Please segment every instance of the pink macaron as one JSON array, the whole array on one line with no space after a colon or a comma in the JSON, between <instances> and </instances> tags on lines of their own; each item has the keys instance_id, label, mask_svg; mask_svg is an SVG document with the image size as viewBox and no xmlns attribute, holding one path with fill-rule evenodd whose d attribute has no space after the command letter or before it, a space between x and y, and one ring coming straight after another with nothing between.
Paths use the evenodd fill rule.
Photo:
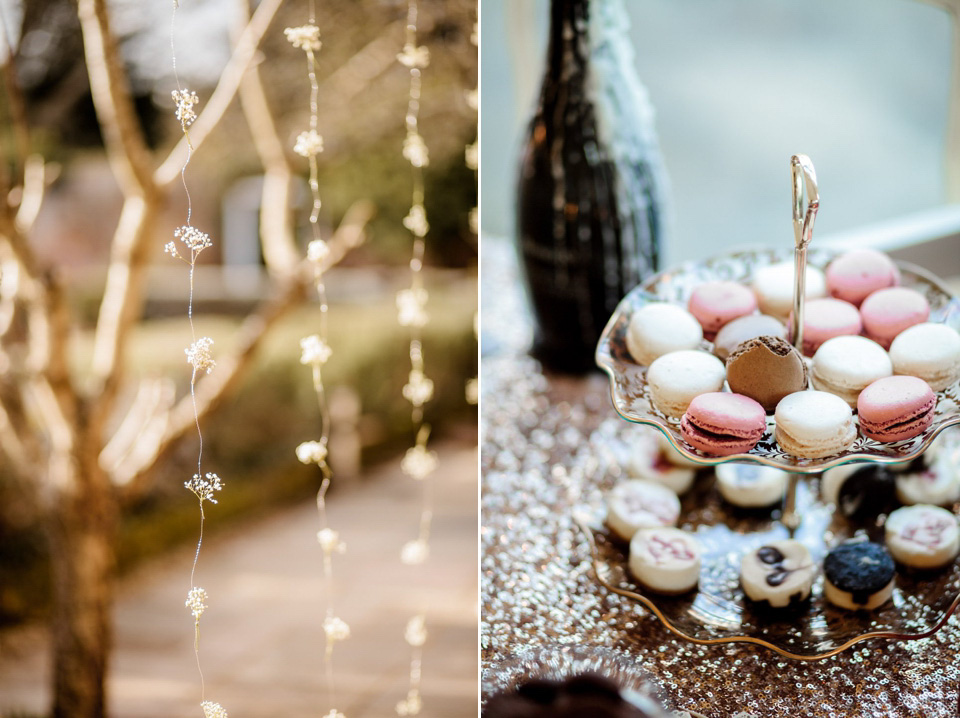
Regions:
<instances>
[{"instance_id":1,"label":"pink macaron","mask_svg":"<svg viewBox=\"0 0 960 718\"><path fill-rule=\"evenodd\" d=\"M924 322L928 319L930 311L929 303L923 295L912 289L901 287L894 287L876 291L864 300L860 308L865 335L887 349L898 334L910 327Z\"/></svg>"},{"instance_id":2,"label":"pink macaron","mask_svg":"<svg viewBox=\"0 0 960 718\"><path fill-rule=\"evenodd\" d=\"M688 302L688 310L701 324L705 337L712 340L718 330L731 321L740 317L751 314L757 309L757 299L753 292L745 286L731 281L711 281L697 286Z\"/></svg>"},{"instance_id":3,"label":"pink macaron","mask_svg":"<svg viewBox=\"0 0 960 718\"><path fill-rule=\"evenodd\" d=\"M858 307L869 295L878 290L898 285L900 277L898 269L892 260L884 253L869 249L855 249L843 254L832 261L825 271L828 290L831 296L848 302Z\"/></svg>"},{"instance_id":4,"label":"pink macaron","mask_svg":"<svg viewBox=\"0 0 960 718\"><path fill-rule=\"evenodd\" d=\"M831 298L808 300L804 309L803 354L812 357L824 342L837 336L860 335L862 328L861 315L857 308L847 301ZM787 325L792 328L792 313Z\"/></svg>"},{"instance_id":5,"label":"pink macaron","mask_svg":"<svg viewBox=\"0 0 960 718\"><path fill-rule=\"evenodd\" d=\"M916 377L898 375L879 379L868 386L860 393L857 404L861 431L866 437L883 442L892 442L912 438L926 430L932 424L937 396L926 382Z\"/></svg>"},{"instance_id":6,"label":"pink macaron","mask_svg":"<svg viewBox=\"0 0 960 718\"><path fill-rule=\"evenodd\" d=\"M706 453L718 456L725 456L747 452L755 446L762 437L766 429L766 412L759 403L748 397L739 394L724 392L711 392L696 396L681 419L681 434L690 445Z\"/></svg>"}]
</instances>

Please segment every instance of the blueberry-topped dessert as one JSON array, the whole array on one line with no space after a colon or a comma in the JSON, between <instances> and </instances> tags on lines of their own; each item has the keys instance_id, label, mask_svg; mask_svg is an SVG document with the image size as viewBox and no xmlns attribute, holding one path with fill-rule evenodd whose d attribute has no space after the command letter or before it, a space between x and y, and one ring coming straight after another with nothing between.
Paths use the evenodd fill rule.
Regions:
<instances>
[{"instance_id":1,"label":"blueberry-topped dessert","mask_svg":"<svg viewBox=\"0 0 960 718\"><path fill-rule=\"evenodd\" d=\"M521 684L513 691L500 694L491 698L482 714L484 718L666 718L668 714L650 700L639 695L626 699L616 684L607 678L594 674L583 674L563 680L534 679Z\"/></svg>"},{"instance_id":2,"label":"blueberry-topped dessert","mask_svg":"<svg viewBox=\"0 0 960 718\"><path fill-rule=\"evenodd\" d=\"M830 602L840 607L852 610L873 610L891 598L894 584L895 568L894 560L883 545L863 540L854 539L839 545L828 554L824 562L825 585L823 591Z\"/></svg>"},{"instance_id":3,"label":"blueberry-topped dessert","mask_svg":"<svg viewBox=\"0 0 960 718\"><path fill-rule=\"evenodd\" d=\"M817 570L810 553L806 547L798 541L791 539L770 542L745 555L741 562L740 580L745 595L752 601L774 608L781 608L798 604L809 597Z\"/></svg>"}]
</instances>

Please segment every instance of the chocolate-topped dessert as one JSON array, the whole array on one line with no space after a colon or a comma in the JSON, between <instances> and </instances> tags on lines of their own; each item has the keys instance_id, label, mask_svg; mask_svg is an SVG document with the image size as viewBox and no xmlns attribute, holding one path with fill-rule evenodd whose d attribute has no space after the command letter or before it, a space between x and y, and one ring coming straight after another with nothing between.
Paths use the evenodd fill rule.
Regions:
<instances>
[{"instance_id":1,"label":"chocolate-topped dessert","mask_svg":"<svg viewBox=\"0 0 960 718\"><path fill-rule=\"evenodd\" d=\"M895 572L895 565L892 557L883 545L861 540L852 540L839 545L828 554L824 562L824 572L826 579L824 588L827 599L838 606L853 610L871 610L885 603L892 595Z\"/></svg>"}]
</instances>

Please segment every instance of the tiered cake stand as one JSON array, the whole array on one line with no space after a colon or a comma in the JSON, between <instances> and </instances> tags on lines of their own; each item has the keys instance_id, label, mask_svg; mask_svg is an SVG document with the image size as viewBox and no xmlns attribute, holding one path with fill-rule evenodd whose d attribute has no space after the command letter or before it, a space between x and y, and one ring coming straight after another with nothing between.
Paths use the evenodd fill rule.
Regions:
<instances>
[{"instance_id":1,"label":"tiered cake stand","mask_svg":"<svg viewBox=\"0 0 960 718\"><path fill-rule=\"evenodd\" d=\"M785 611L757 610L746 601L739 587L739 564L741 555L774 539L793 537L805 543L819 563L829 549L861 528L874 540L882 540L882 527L858 527L848 522L820 499L818 476L823 470L852 462L896 463L920 458L944 429L960 423L960 383L940 392L933 426L914 439L886 444L861 437L848 451L822 459L799 459L783 452L774 441L774 418L769 417L766 435L749 453L720 457L706 455L686 444L679 433L679 421L665 417L652 406L645 379L646 368L633 362L626 347L625 334L632 313L649 302L668 301L684 305L695 287L707 281L721 279L748 283L758 267L794 258L797 269L797 287L803 287L806 263L825 269L837 251L808 248L819 200L812 163L803 155L793 157L795 251L744 251L684 265L653 277L624 297L601 336L596 353L597 364L609 375L613 405L624 420L657 428L683 456L705 467L727 462L752 462L785 470L791 474L781 511L763 514L736 509L723 502L709 481L701 481L682 500L681 527L695 532L704 549L699 590L687 596L669 598L643 593L626 570L626 550L595 520L584 515L580 522L590 543L597 581L604 589L636 600L650 610L672 633L700 644L745 643L760 645L791 658L810 661L826 658L869 639L909 640L927 637L939 630L960 604L960 563L934 573L898 573L893 600L875 612L850 612L831 606L822 595L822 575L809 602ZM902 285L924 293L931 306L930 322L943 322L960 331L960 303L936 278L918 267L898 262ZM797 347L802 341L803 293L795 290L793 340ZM942 450L960 452L960 437L944 435Z\"/></svg>"}]
</instances>

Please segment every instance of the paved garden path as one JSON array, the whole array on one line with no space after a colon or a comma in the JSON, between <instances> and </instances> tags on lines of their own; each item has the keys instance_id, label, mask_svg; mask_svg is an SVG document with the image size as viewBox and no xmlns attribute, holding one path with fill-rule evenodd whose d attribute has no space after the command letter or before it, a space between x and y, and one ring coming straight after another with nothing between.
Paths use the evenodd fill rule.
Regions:
<instances>
[{"instance_id":1,"label":"paved garden path","mask_svg":"<svg viewBox=\"0 0 960 718\"><path fill-rule=\"evenodd\" d=\"M452 444L440 446L432 555L426 567L408 567L399 563L399 545L415 535L421 488L399 473L396 463L374 470L353 486L328 496L329 519L347 545L347 552L335 559L335 610L352 628L352 639L337 646L334 656L339 708L350 718L395 718L394 706L405 694L410 650L402 638L406 621L425 603L430 606L423 666L423 717L457 718L477 715L477 455L474 449ZM208 699L222 703L232 718L321 718L331 709L323 683L322 568L316 539L317 519L315 504L310 501L205 541L196 580L209 593L209 608L201 620L201 654ZM109 689L112 718L200 718L200 685L193 652L193 622L183 603L188 589L192 548L149 563L123 579L115 611L116 643ZM48 703L47 639L41 627L31 627L0 635L0 715L42 715ZM208 521L216 522L216 506L211 509Z\"/></svg>"}]
</instances>

